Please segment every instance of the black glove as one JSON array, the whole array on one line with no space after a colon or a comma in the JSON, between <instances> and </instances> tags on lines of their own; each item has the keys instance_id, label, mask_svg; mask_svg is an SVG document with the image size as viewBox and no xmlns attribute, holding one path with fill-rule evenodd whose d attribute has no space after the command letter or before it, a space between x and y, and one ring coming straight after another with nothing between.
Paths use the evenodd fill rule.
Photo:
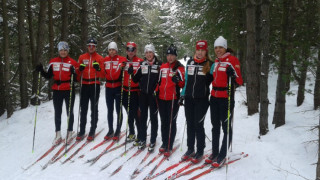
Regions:
<instances>
[{"instance_id":1,"label":"black glove","mask_svg":"<svg viewBox=\"0 0 320 180\"><path fill-rule=\"evenodd\" d=\"M177 83L180 81L180 77L178 75L174 75L173 77L172 75L172 82Z\"/></svg>"},{"instance_id":2,"label":"black glove","mask_svg":"<svg viewBox=\"0 0 320 180\"><path fill-rule=\"evenodd\" d=\"M133 65L129 66L127 73L128 71L128 74L132 75L134 70L133 71L133 66L131 66Z\"/></svg>"},{"instance_id":3,"label":"black glove","mask_svg":"<svg viewBox=\"0 0 320 180\"><path fill-rule=\"evenodd\" d=\"M80 64L79 71L81 71L81 72L85 69L86 65L84 64Z\"/></svg>"},{"instance_id":4,"label":"black glove","mask_svg":"<svg viewBox=\"0 0 320 180\"><path fill-rule=\"evenodd\" d=\"M43 66L41 62L40 64L36 65L36 66L35 70L39 72L43 72L44 70L43 71Z\"/></svg>"},{"instance_id":5,"label":"black glove","mask_svg":"<svg viewBox=\"0 0 320 180\"><path fill-rule=\"evenodd\" d=\"M97 71L100 71L101 70L100 67L99 63L95 61L93 64L93 68Z\"/></svg>"},{"instance_id":6,"label":"black glove","mask_svg":"<svg viewBox=\"0 0 320 180\"><path fill-rule=\"evenodd\" d=\"M184 98L185 100L184 96L181 96L178 101L178 104L181 106L185 105L184 104Z\"/></svg>"},{"instance_id":7,"label":"black glove","mask_svg":"<svg viewBox=\"0 0 320 180\"><path fill-rule=\"evenodd\" d=\"M70 69L71 74L76 74L76 72L74 66L71 66Z\"/></svg>"},{"instance_id":8,"label":"black glove","mask_svg":"<svg viewBox=\"0 0 320 180\"><path fill-rule=\"evenodd\" d=\"M228 66L226 70L226 75L227 73L228 77L234 78L235 77L235 73L234 69L230 66Z\"/></svg>"}]
</instances>

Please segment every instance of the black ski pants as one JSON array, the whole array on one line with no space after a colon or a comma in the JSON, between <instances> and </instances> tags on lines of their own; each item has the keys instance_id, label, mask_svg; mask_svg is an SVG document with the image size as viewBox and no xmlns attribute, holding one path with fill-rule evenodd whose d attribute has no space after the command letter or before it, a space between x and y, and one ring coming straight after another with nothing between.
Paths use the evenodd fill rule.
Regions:
<instances>
[{"instance_id":1,"label":"black ski pants","mask_svg":"<svg viewBox=\"0 0 320 180\"><path fill-rule=\"evenodd\" d=\"M70 94L70 90L53 90L53 102L55 113L55 130L56 132L61 130L61 118L63 102L65 100L67 116L69 116L69 106ZM72 91L71 104L70 110L70 114L68 126L67 130L72 132L73 128L74 117L73 110L75 98L75 94L74 91Z\"/></svg>"},{"instance_id":2,"label":"black ski pants","mask_svg":"<svg viewBox=\"0 0 320 180\"><path fill-rule=\"evenodd\" d=\"M87 121L87 116L89 101L90 99L91 115L91 125L90 132L92 132L94 133L96 129L98 121L98 106L100 91L100 85L98 84L82 84L81 90L80 105L81 110L80 123L80 133L84 134Z\"/></svg>"},{"instance_id":3,"label":"black ski pants","mask_svg":"<svg viewBox=\"0 0 320 180\"><path fill-rule=\"evenodd\" d=\"M195 140L197 140L197 150L201 152L202 150L202 153L205 147L205 136L204 123L206 114L209 106L209 102L208 98L197 98L197 99L185 97L185 113L187 124L187 143L188 149L190 149L194 150Z\"/></svg>"},{"instance_id":4,"label":"black ski pants","mask_svg":"<svg viewBox=\"0 0 320 180\"><path fill-rule=\"evenodd\" d=\"M117 115L117 129L115 130L119 131L121 130L122 120L122 115L120 115L120 107L121 91L121 87L111 88L106 87L105 89L106 95L105 94L106 99L106 103L108 111L108 121L109 131L114 131L113 126L113 120L114 102L115 102L116 109Z\"/></svg>"},{"instance_id":5,"label":"black ski pants","mask_svg":"<svg viewBox=\"0 0 320 180\"><path fill-rule=\"evenodd\" d=\"M226 156L227 148L227 141L228 121L228 98L220 98L212 97L211 95L210 100L211 121L213 127L212 128L212 152L214 156L219 155L219 157L223 158ZM231 121L233 114L231 114L232 111L233 113L234 104L234 100L231 100L230 106L230 116L229 121L230 119L229 126L229 147L228 145L229 148L232 140L232 125ZM221 125L224 133L222 144L219 152L219 147L220 133Z\"/></svg>"},{"instance_id":6,"label":"black ski pants","mask_svg":"<svg viewBox=\"0 0 320 180\"><path fill-rule=\"evenodd\" d=\"M147 132L148 110L148 106L149 108L151 125L151 136L150 143L154 143L156 142L158 127L158 112L157 97L153 94L148 94L141 92L140 91L139 100L139 104L141 112L141 122L140 127L141 133L140 140L142 141L146 141Z\"/></svg>"},{"instance_id":7,"label":"black ski pants","mask_svg":"<svg viewBox=\"0 0 320 180\"><path fill-rule=\"evenodd\" d=\"M138 130L137 137L140 141L141 132L140 134L140 117L139 100L139 96L138 91L131 91L130 94L130 99L128 99L129 93L128 91L123 91L123 105L127 113L128 119L127 119L129 127L129 134L135 134L135 131L134 122L136 122L137 132ZM128 107L129 104L129 108ZM129 110L129 113L128 111Z\"/></svg>"},{"instance_id":8,"label":"black ski pants","mask_svg":"<svg viewBox=\"0 0 320 180\"><path fill-rule=\"evenodd\" d=\"M175 139L177 126L176 123L179 108L178 101L177 99L173 101L171 100L164 100L158 99L159 106L159 110L161 121L161 128L162 142L165 147L168 147L169 145L169 149L172 150L173 144ZM170 131L170 127L171 129L171 134ZM170 143L169 141L170 138ZM173 104L173 108L172 106Z\"/></svg>"}]
</instances>

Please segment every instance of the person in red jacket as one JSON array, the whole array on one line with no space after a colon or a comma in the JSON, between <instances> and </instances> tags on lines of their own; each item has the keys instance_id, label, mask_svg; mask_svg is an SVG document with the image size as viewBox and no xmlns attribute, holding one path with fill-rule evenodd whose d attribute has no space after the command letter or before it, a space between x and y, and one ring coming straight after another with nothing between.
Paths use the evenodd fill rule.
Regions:
<instances>
[{"instance_id":1,"label":"person in red jacket","mask_svg":"<svg viewBox=\"0 0 320 180\"><path fill-rule=\"evenodd\" d=\"M140 120L139 97L139 91L140 93L139 83L137 83L133 82L132 78L132 74L133 74L137 71L138 67L139 69L140 63L144 60L136 56L137 49L137 45L133 42L128 42L126 45L126 49L127 57L126 61L122 63L125 64L124 71L123 91L123 95L122 99L123 105L126 110L130 110L127 112L128 116L129 134L126 140L130 142L135 140L134 146L140 146L140 142L141 138L140 127ZM134 122L136 122L137 131L137 137L136 139L135 132ZM145 142L143 143L141 142L144 146L141 146L141 148L145 146ZM129 87L130 89L130 99L129 96Z\"/></svg>"},{"instance_id":2,"label":"person in red jacket","mask_svg":"<svg viewBox=\"0 0 320 180\"><path fill-rule=\"evenodd\" d=\"M106 81L105 87L106 97L106 101L108 112L108 122L109 130L107 134L104 138L107 140L111 138L115 139L113 140L118 140L120 133L122 122L122 117L120 114L120 107L122 75L122 68L126 65L123 63L121 63L126 61L126 58L121 56L117 55L118 49L117 44L114 42L110 42L108 46L108 56L105 57L103 61L103 67L105 75ZM113 124L113 120L114 100L116 104L117 120L117 127L115 132L114 133Z\"/></svg>"},{"instance_id":3,"label":"person in red jacket","mask_svg":"<svg viewBox=\"0 0 320 180\"><path fill-rule=\"evenodd\" d=\"M74 102L75 98L74 87L71 87L71 81L77 77L75 71L78 67L77 62L68 56L69 47L67 42L62 41L58 43L59 57L54 58L50 60L47 71L48 72L44 71L42 63L36 66L36 70L41 73L41 75L47 79L53 78L54 82L52 86L53 94L53 102L55 113L55 129L56 135L53 144L57 145L62 142L61 133L61 118L63 101L65 101L66 107L67 115L70 115L69 120L67 132L67 143L69 143L69 139L72 135L74 118L73 111ZM71 95L72 93L71 100L71 105L69 104L70 100L70 90L72 90ZM70 108L70 113L68 112ZM71 106L69 109L69 105Z\"/></svg>"},{"instance_id":4,"label":"person in red jacket","mask_svg":"<svg viewBox=\"0 0 320 180\"><path fill-rule=\"evenodd\" d=\"M184 67L177 59L177 54L176 49L172 44L167 51L167 63L161 65L160 69L159 82L159 100L158 102L161 121L161 126L162 144L159 150L162 154L164 151L166 156L170 156L174 141L176 133L176 121L178 113L179 108L178 101L180 97L180 89L184 87L185 81L184 76L185 78L185 71Z\"/></svg>"},{"instance_id":5,"label":"person in red jacket","mask_svg":"<svg viewBox=\"0 0 320 180\"><path fill-rule=\"evenodd\" d=\"M99 77L102 77L100 72L103 65L103 57L99 55L96 51L97 41L93 38L89 38L87 42L88 52L79 56L78 62L80 65L78 73L80 76L81 87L80 102L81 113L80 118L80 131L77 136L76 140L80 140L84 137L87 120L88 105L90 99L91 107L91 126L87 140L92 141L94 138L96 129L98 121L98 104L100 92L100 84Z\"/></svg>"},{"instance_id":6,"label":"person in red jacket","mask_svg":"<svg viewBox=\"0 0 320 180\"><path fill-rule=\"evenodd\" d=\"M212 73L213 75L212 87L210 101L211 122L213 127L212 130L212 153L210 157L205 161L208 163L212 163L212 166L217 167L223 165L226 159L227 150L232 140L232 126L231 121L229 121L229 144L227 145L228 120L232 119L233 114L231 113L228 119L228 104L229 100L228 97L229 78L232 78L231 82L230 111L233 112L234 104L234 89L236 85L243 85L243 80L241 74L239 61L236 57L231 55L231 50L227 46L227 40L220 35L215 41L214 45L214 49L216 56L214 69ZM220 130L221 125L224 133L222 144L220 150L219 149Z\"/></svg>"}]
</instances>

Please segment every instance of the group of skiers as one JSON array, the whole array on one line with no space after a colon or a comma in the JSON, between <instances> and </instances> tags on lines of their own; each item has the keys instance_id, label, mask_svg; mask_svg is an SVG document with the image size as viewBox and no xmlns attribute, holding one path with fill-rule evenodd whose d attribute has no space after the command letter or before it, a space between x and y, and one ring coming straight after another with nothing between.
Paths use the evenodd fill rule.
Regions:
<instances>
[{"instance_id":1,"label":"group of skiers","mask_svg":"<svg viewBox=\"0 0 320 180\"><path fill-rule=\"evenodd\" d=\"M75 97L74 81L80 82L80 129L75 140L82 140L85 136L89 99L91 110L91 125L87 139L89 141L94 140L98 121L98 105L100 90L100 79L105 79L105 94L108 113L108 133L104 136L105 140L119 140L123 118L122 105L128 114L126 122L129 129L126 138L126 142L133 142L140 149L147 147L148 109L151 127L151 133L148 151L152 152L155 148L158 129L158 110L160 115L162 144L159 151L169 157L172 151L177 129L176 122L180 105L184 105L187 128L187 151L181 159L185 160L192 157L192 163L198 163L204 155L205 139L204 121L207 111L210 105L212 129L212 153L206 162L219 166L224 163L228 147L232 139L232 121L234 102L234 89L243 83L240 71L240 64L238 59L231 54L232 50L227 47L227 40L220 36L215 40L214 47L216 58L213 62L209 57L207 40L197 41L194 56L189 59L185 68L177 59L177 50L174 45L170 45L167 50L167 63L161 62L156 55L155 47L151 44L146 45L144 49L145 59L137 57L137 44L129 41L126 45L126 57L119 56L116 42L110 42L108 46L108 55L104 58L96 52L97 41L93 38L89 39L87 43L88 52L79 56L78 63L67 55L70 49L67 42L62 41L58 43L59 56L50 60L47 70L44 70L42 63L36 66L36 70L47 79L53 78L54 82L52 87L53 93L53 101L55 113L55 128L56 136L53 143L58 145L62 140L60 128L63 99L65 101L68 118L67 142L72 137L74 120L73 109ZM222 125L224 134L221 148L219 149L220 130ZM113 114L115 106L117 116L116 128L113 127L114 121ZM195 151L195 141L197 143ZM134 122L136 125L136 133Z\"/></svg>"}]
</instances>

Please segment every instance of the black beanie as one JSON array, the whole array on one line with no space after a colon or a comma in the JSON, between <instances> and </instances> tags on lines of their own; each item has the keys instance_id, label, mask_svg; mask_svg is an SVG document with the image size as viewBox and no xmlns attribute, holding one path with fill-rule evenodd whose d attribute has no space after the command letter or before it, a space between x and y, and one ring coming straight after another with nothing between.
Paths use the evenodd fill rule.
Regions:
<instances>
[{"instance_id":1,"label":"black beanie","mask_svg":"<svg viewBox=\"0 0 320 180\"><path fill-rule=\"evenodd\" d=\"M171 44L167 50L167 55L170 54L177 56L177 51L173 44Z\"/></svg>"}]
</instances>

